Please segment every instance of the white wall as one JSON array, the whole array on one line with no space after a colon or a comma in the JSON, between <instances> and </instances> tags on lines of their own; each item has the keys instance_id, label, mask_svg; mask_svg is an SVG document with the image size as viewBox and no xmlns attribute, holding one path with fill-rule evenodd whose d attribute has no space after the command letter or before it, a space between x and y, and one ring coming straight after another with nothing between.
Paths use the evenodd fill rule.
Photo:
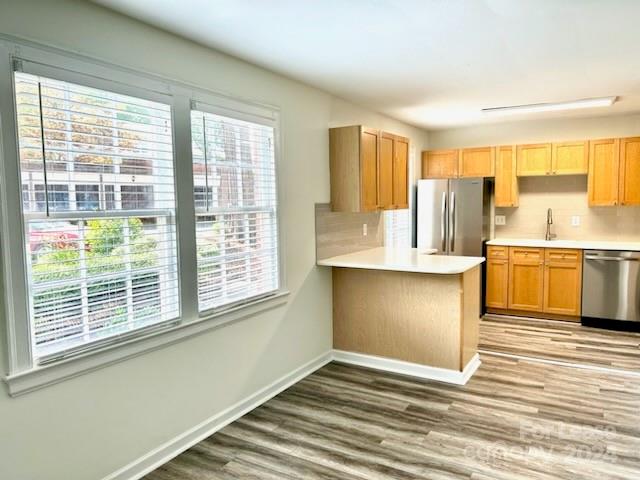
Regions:
<instances>
[{"instance_id":1,"label":"white wall","mask_svg":"<svg viewBox=\"0 0 640 480\"><path fill-rule=\"evenodd\" d=\"M532 143L550 141L575 140L615 137L635 136L640 135L640 114L619 116L578 118L561 118L525 121L515 121L495 124L429 131L429 149L515 144L520 143Z\"/></svg>"},{"instance_id":2,"label":"white wall","mask_svg":"<svg viewBox=\"0 0 640 480\"><path fill-rule=\"evenodd\" d=\"M314 203L329 201L328 126L363 123L410 137L418 156L427 138L424 132L334 98L330 95L82 1L0 0L0 33L18 36L142 71L149 72L214 90L279 106L282 110L284 201L282 207L287 249L285 256L290 299L286 305L176 344L14 399L0 390L0 478L10 480L97 480L247 396L331 348L331 272L314 266Z\"/></svg>"}]
</instances>

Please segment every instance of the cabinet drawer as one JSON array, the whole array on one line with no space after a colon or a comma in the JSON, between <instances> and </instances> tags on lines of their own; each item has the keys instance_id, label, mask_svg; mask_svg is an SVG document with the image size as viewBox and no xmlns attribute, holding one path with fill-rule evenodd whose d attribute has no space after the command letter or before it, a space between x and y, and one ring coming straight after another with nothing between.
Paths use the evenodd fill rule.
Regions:
<instances>
[{"instance_id":1,"label":"cabinet drawer","mask_svg":"<svg viewBox=\"0 0 640 480\"><path fill-rule=\"evenodd\" d=\"M487 258L504 259L509 259L509 247L505 246L487 246Z\"/></svg>"},{"instance_id":2,"label":"cabinet drawer","mask_svg":"<svg viewBox=\"0 0 640 480\"><path fill-rule=\"evenodd\" d=\"M544 249L540 248L520 247L509 247L510 255L510 259L515 262L542 262L544 258Z\"/></svg>"},{"instance_id":3,"label":"cabinet drawer","mask_svg":"<svg viewBox=\"0 0 640 480\"><path fill-rule=\"evenodd\" d=\"M545 261L548 262L578 263L581 263L582 259L582 251L573 249L554 249L548 248L545 252Z\"/></svg>"}]
</instances>

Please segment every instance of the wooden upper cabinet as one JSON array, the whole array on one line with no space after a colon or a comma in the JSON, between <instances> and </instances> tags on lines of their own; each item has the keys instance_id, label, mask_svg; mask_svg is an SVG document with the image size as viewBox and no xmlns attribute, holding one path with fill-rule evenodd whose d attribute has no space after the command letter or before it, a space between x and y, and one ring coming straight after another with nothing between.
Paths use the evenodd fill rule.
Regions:
<instances>
[{"instance_id":1,"label":"wooden upper cabinet","mask_svg":"<svg viewBox=\"0 0 640 480\"><path fill-rule=\"evenodd\" d=\"M573 142L552 143L552 159L551 174L556 175L587 174L588 170L588 166L589 150L587 141L577 141Z\"/></svg>"},{"instance_id":2,"label":"wooden upper cabinet","mask_svg":"<svg viewBox=\"0 0 640 480\"><path fill-rule=\"evenodd\" d=\"M458 178L459 150L434 150L432 151L422 151L422 178Z\"/></svg>"},{"instance_id":3,"label":"wooden upper cabinet","mask_svg":"<svg viewBox=\"0 0 640 480\"><path fill-rule=\"evenodd\" d=\"M631 138L624 138L620 140L620 167L619 190L619 205L640 205L640 137L633 137Z\"/></svg>"},{"instance_id":4,"label":"wooden upper cabinet","mask_svg":"<svg viewBox=\"0 0 640 480\"><path fill-rule=\"evenodd\" d=\"M540 312L543 310L544 290L544 249L538 248L510 247L509 278L509 297L508 308L515 310L536 311Z\"/></svg>"},{"instance_id":5,"label":"wooden upper cabinet","mask_svg":"<svg viewBox=\"0 0 640 480\"><path fill-rule=\"evenodd\" d=\"M394 149L395 136L383 132L380 136L380 151L378 185L378 202L381 207L385 209L393 208L394 202L393 194L394 158L395 154Z\"/></svg>"},{"instance_id":6,"label":"wooden upper cabinet","mask_svg":"<svg viewBox=\"0 0 640 480\"><path fill-rule=\"evenodd\" d=\"M590 206L609 206L618 204L619 194L619 171L620 143L619 139L603 139L601 140L594 140L589 142L589 163L588 186L588 202Z\"/></svg>"},{"instance_id":7,"label":"wooden upper cabinet","mask_svg":"<svg viewBox=\"0 0 640 480\"><path fill-rule=\"evenodd\" d=\"M376 210L378 203L378 154L379 144L377 131L360 126L349 126L329 129L330 147L330 176L331 206L333 211L348 212L360 212Z\"/></svg>"},{"instance_id":8,"label":"wooden upper cabinet","mask_svg":"<svg viewBox=\"0 0 640 480\"><path fill-rule=\"evenodd\" d=\"M378 200L378 131L370 129L363 128L361 138L362 145L360 158L361 192L361 211L373 211L377 210L379 205Z\"/></svg>"},{"instance_id":9,"label":"wooden upper cabinet","mask_svg":"<svg viewBox=\"0 0 640 480\"><path fill-rule=\"evenodd\" d=\"M517 146L517 176L541 176L550 174L552 170L552 150L550 142L542 144L529 144Z\"/></svg>"},{"instance_id":10,"label":"wooden upper cabinet","mask_svg":"<svg viewBox=\"0 0 640 480\"><path fill-rule=\"evenodd\" d=\"M408 192L408 177L409 155L409 139L396 136L394 144L393 180L393 203L396 209L407 209L409 205Z\"/></svg>"},{"instance_id":11,"label":"wooden upper cabinet","mask_svg":"<svg viewBox=\"0 0 640 480\"><path fill-rule=\"evenodd\" d=\"M330 182L332 211L343 212L369 212L383 209L408 208L408 169L409 139L362 126L330 128Z\"/></svg>"},{"instance_id":12,"label":"wooden upper cabinet","mask_svg":"<svg viewBox=\"0 0 640 480\"><path fill-rule=\"evenodd\" d=\"M516 156L515 147L511 146L502 146L497 148L495 164L495 207L517 207L519 202L518 187L516 172Z\"/></svg>"},{"instance_id":13,"label":"wooden upper cabinet","mask_svg":"<svg viewBox=\"0 0 640 480\"><path fill-rule=\"evenodd\" d=\"M579 316L581 312L582 270L582 251L570 249L546 249L545 254L544 287L544 298L543 311L546 313L573 316Z\"/></svg>"},{"instance_id":14,"label":"wooden upper cabinet","mask_svg":"<svg viewBox=\"0 0 640 480\"><path fill-rule=\"evenodd\" d=\"M459 177L493 177L495 170L495 158L496 150L492 147L482 147L480 148L467 148L460 150L459 159Z\"/></svg>"}]
</instances>

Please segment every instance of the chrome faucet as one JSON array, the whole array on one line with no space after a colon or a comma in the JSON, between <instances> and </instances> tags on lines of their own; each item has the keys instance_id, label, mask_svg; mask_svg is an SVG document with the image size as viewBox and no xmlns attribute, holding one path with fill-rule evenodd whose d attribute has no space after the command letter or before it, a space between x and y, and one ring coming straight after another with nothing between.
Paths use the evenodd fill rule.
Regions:
<instances>
[{"instance_id":1,"label":"chrome faucet","mask_svg":"<svg viewBox=\"0 0 640 480\"><path fill-rule=\"evenodd\" d=\"M551 225L553 224L552 209L548 208L547 214L546 231L545 240L549 241L555 238L556 238L556 234L552 234L551 231Z\"/></svg>"}]
</instances>

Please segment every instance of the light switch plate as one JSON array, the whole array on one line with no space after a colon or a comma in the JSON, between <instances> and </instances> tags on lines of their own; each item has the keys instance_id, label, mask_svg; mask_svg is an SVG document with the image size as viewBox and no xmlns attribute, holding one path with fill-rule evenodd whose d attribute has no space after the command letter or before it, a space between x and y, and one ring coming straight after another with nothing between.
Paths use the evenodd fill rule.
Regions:
<instances>
[{"instance_id":1,"label":"light switch plate","mask_svg":"<svg viewBox=\"0 0 640 480\"><path fill-rule=\"evenodd\" d=\"M495 215L495 225L506 225L506 219L505 215Z\"/></svg>"},{"instance_id":2,"label":"light switch plate","mask_svg":"<svg viewBox=\"0 0 640 480\"><path fill-rule=\"evenodd\" d=\"M368 234L368 226L365 222L362 226L362 232L363 236L367 236Z\"/></svg>"},{"instance_id":3,"label":"light switch plate","mask_svg":"<svg viewBox=\"0 0 640 480\"><path fill-rule=\"evenodd\" d=\"M576 215L575 215L571 217L571 225L575 227L578 226L580 226L580 216Z\"/></svg>"}]
</instances>

